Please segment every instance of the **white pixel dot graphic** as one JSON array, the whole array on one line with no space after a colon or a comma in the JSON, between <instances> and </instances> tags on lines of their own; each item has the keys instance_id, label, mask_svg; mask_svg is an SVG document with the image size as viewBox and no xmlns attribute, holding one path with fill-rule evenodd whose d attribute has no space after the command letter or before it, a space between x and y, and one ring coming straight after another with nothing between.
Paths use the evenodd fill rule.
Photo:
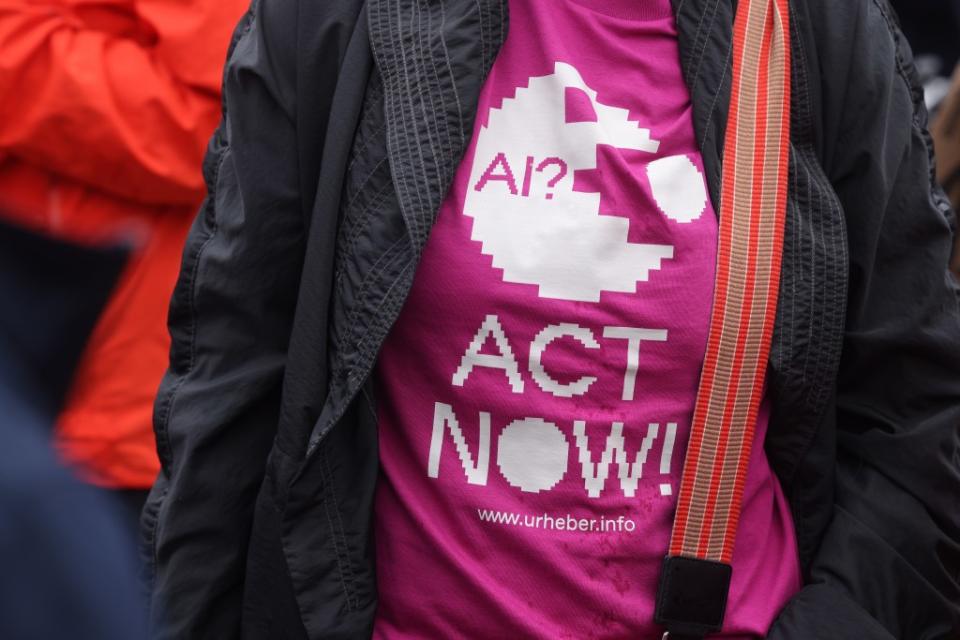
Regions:
<instances>
[{"instance_id":1,"label":"white pixel dot graphic","mask_svg":"<svg viewBox=\"0 0 960 640\"><path fill-rule=\"evenodd\" d=\"M654 198L661 211L669 218L680 223L689 223L699 218L707 204L707 196L703 176L691 160L686 155L677 155L654 160L647 165L646 170Z\"/></svg>"},{"instance_id":2,"label":"white pixel dot graphic","mask_svg":"<svg viewBox=\"0 0 960 640\"><path fill-rule=\"evenodd\" d=\"M568 460L568 443L562 431L554 424L539 418L527 418L510 423L499 435L497 462L501 473L507 482L525 492L536 493L550 490L560 482L566 473Z\"/></svg>"}]
</instances>

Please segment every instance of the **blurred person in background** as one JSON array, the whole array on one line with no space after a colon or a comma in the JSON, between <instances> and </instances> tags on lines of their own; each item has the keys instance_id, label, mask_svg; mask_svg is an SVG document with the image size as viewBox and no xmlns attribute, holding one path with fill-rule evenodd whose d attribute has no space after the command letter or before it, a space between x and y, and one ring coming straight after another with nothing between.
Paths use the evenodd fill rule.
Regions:
<instances>
[{"instance_id":1,"label":"blurred person in background","mask_svg":"<svg viewBox=\"0 0 960 640\"><path fill-rule=\"evenodd\" d=\"M893 0L892 3L901 19L903 30L916 53L918 70L923 86L926 105L932 113L930 132L933 137L937 154L937 178L951 200L954 209L960 208L960 69L956 69L960 55L960 0ZM960 234L955 234L955 245L951 268L960 278Z\"/></svg>"},{"instance_id":2,"label":"blurred person in background","mask_svg":"<svg viewBox=\"0 0 960 640\"><path fill-rule=\"evenodd\" d=\"M47 639L102 640L135 640L146 636L145 611L137 582L134 541L128 526L124 528L114 505L100 492L78 482L57 457L51 446L53 424L87 337L127 257L126 248L99 248L74 246L0 222L0 458L0 638L7 640Z\"/></svg>"},{"instance_id":3,"label":"blurred person in background","mask_svg":"<svg viewBox=\"0 0 960 640\"><path fill-rule=\"evenodd\" d=\"M960 0L891 0L891 4L896 11L904 33L912 47L920 80L923 85L927 108L932 111L942 102L950 87L950 76L960 56Z\"/></svg>"},{"instance_id":4,"label":"blurred person in background","mask_svg":"<svg viewBox=\"0 0 960 640\"><path fill-rule=\"evenodd\" d=\"M90 337L57 425L57 446L88 482L117 491L135 517L159 468L151 425L153 399L167 359L169 342L165 323L168 303L180 261L183 241L204 192L201 165L204 148L220 115L219 89L222 65L231 30L246 6L245 0L52 0L48 2L0 0L0 202L10 220L74 241L90 242L124 233L139 237L143 246L135 253Z\"/></svg>"},{"instance_id":5,"label":"blurred person in background","mask_svg":"<svg viewBox=\"0 0 960 640\"><path fill-rule=\"evenodd\" d=\"M937 152L937 178L956 209L960 209L960 68L954 74L950 91L940 105L931 127L931 131ZM955 275L960 279L960 232L955 228L955 238L954 251L951 265Z\"/></svg>"}]
</instances>

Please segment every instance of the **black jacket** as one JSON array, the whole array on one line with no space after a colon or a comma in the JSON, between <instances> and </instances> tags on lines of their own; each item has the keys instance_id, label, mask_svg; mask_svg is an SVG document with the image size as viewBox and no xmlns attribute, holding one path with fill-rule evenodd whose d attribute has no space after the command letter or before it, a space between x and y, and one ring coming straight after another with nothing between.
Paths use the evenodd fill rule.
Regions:
<instances>
[{"instance_id":1,"label":"black jacket","mask_svg":"<svg viewBox=\"0 0 960 640\"><path fill-rule=\"evenodd\" d=\"M153 578L156 636L164 638L361 638L369 635L376 601L370 510L378 469L375 405L369 372L411 283L421 249L470 136L480 87L507 32L504 0L327 0L256 0L236 31L225 74L224 115L204 164L209 193L190 234L170 311L171 361L156 404L155 427L163 468L144 513L143 527ZM932 151L911 55L885 0L792 0L793 79L789 200L780 302L768 376L775 406L765 448L791 504L807 584L780 616L769 635L778 639L930 640L960 637L960 316L957 287L947 272L952 213L933 181ZM732 0L674 0L684 74L694 102L694 126L716 203L730 85Z\"/></svg>"}]
</instances>

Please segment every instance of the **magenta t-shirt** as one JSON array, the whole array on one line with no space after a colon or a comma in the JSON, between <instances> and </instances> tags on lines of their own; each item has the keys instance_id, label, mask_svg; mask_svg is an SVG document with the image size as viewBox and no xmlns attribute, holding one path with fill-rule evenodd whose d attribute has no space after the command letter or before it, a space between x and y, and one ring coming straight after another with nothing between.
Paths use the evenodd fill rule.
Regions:
<instances>
[{"instance_id":1,"label":"magenta t-shirt","mask_svg":"<svg viewBox=\"0 0 960 640\"><path fill-rule=\"evenodd\" d=\"M716 258L717 220L708 195L693 130L690 98L682 77L670 0L510 0L510 33L481 92L474 134L424 251L410 295L382 350L376 372L382 471L374 505L378 599L375 638L659 638L662 631L653 622L654 600L662 559L666 553L709 328ZM762 638L776 615L801 584L790 511L760 445L750 460L723 638ZM756 438L762 443L770 413L766 401L761 408Z\"/></svg>"}]
</instances>

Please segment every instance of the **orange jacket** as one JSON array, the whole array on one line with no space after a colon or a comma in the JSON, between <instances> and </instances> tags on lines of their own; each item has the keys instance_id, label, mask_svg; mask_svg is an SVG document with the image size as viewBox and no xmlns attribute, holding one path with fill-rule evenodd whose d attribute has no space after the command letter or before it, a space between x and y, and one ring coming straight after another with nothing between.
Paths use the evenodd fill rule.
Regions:
<instances>
[{"instance_id":1,"label":"orange jacket","mask_svg":"<svg viewBox=\"0 0 960 640\"><path fill-rule=\"evenodd\" d=\"M58 425L57 442L64 453L93 483L116 488L149 488L159 470L151 423L153 397L166 365L169 339L166 330L167 304L178 272L182 243L204 191L200 168L204 149L220 115L219 84L230 34L248 0L0 0L0 208L19 222L79 241L101 241L120 236L133 237L139 246L89 342Z\"/></svg>"}]
</instances>

